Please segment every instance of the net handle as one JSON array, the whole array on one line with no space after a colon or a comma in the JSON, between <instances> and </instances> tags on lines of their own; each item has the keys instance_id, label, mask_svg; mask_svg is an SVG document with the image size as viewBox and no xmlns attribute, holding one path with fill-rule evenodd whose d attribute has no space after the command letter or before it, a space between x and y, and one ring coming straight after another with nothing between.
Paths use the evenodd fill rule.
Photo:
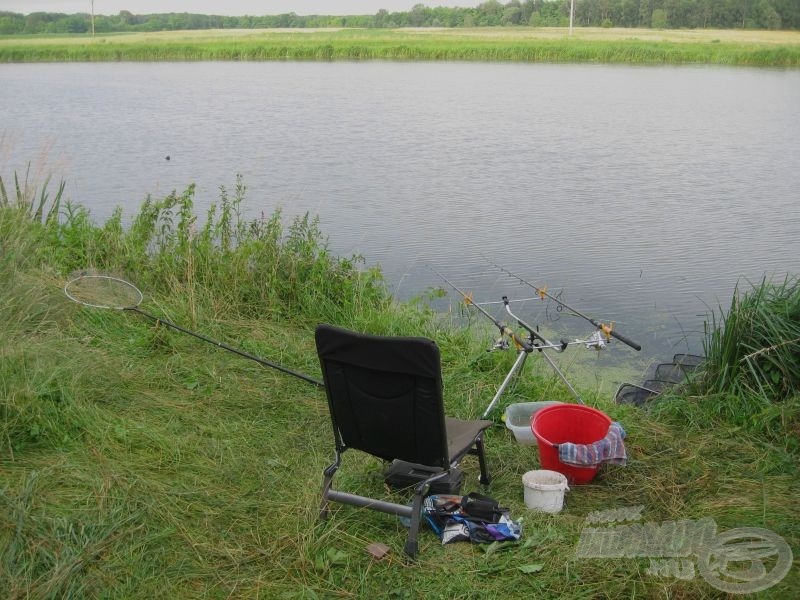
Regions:
<instances>
[{"instance_id":1,"label":"net handle","mask_svg":"<svg viewBox=\"0 0 800 600\"><path fill-rule=\"evenodd\" d=\"M153 315L138 308L143 300L143 293L134 285L126 280L106 275L82 275L67 282L64 287L64 292L69 299L84 306L103 309L111 309L135 312L157 323L184 333L228 351L263 365L293 376L319 387L324 388L324 383L307 375L290 369L201 334L182 327L162 318ZM84 279L100 279L117 283L123 284L135 292L138 298L135 303L123 306L90 303L79 299L72 295L69 290L70 286L76 282Z\"/></svg>"},{"instance_id":2,"label":"net handle","mask_svg":"<svg viewBox=\"0 0 800 600\"><path fill-rule=\"evenodd\" d=\"M237 348L197 332L192 331L162 318L150 314L136 307L132 307L124 309L139 314L153 321L158 324L171 328L211 344L217 347L231 352L240 356L254 361L260 364L293 376L319 387L326 387L323 382L306 375Z\"/></svg>"},{"instance_id":3,"label":"net handle","mask_svg":"<svg viewBox=\"0 0 800 600\"><path fill-rule=\"evenodd\" d=\"M122 279L105 275L82 275L68 281L64 287L64 293L72 301L82 305L94 308L120 310L128 310L137 308L143 300L143 294L134 284ZM70 286L76 282L85 279L101 279L123 284L134 291L139 298L135 303L122 306L99 304L95 304L84 301L74 297L69 290Z\"/></svg>"}]
</instances>

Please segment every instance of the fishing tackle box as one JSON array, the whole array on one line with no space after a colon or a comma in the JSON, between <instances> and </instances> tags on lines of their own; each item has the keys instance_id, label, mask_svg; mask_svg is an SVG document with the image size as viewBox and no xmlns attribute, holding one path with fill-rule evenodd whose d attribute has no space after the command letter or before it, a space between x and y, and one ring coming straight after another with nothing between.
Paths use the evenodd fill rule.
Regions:
<instances>
[{"instance_id":1,"label":"fishing tackle box","mask_svg":"<svg viewBox=\"0 0 800 600\"><path fill-rule=\"evenodd\" d=\"M443 472L442 468L421 465L398 460L394 460L384 471L384 481L390 487L396 489L408 488L417 485L438 473ZM429 494L450 494L459 495L464 481L464 473L458 468L451 468L448 475L430 484Z\"/></svg>"}]
</instances>

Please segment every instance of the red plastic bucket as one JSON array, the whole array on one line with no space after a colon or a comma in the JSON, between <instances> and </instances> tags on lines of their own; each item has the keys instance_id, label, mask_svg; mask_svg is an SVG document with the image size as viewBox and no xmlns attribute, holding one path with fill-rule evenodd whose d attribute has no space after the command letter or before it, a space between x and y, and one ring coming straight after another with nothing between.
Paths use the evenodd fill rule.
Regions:
<instances>
[{"instance_id":1,"label":"red plastic bucket","mask_svg":"<svg viewBox=\"0 0 800 600\"><path fill-rule=\"evenodd\" d=\"M559 404L544 408L535 413L531 420L531 429L537 441L542 469L557 471L565 475L570 483L578 484L587 483L595 477L599 465L591 467L577 467L563 463L559 460L558 449L552 445L568 442L579 444L591 444L604 438L607 434L612 421L609 417L600 411L584 405L568 404Z\"/></svg>"}]
</instances>

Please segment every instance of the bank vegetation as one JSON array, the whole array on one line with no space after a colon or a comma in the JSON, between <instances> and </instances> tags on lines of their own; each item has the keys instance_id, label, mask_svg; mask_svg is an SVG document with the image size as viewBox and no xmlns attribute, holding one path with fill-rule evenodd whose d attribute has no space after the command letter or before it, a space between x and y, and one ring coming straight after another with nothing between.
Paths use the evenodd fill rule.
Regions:
<instances>
[{"instance_id":1,"label":"bank vegetation","mask_svg":"<svg viewBox=\"0 0 800 600\"><path fill-rule=\"evenodd\" d=\"M493 482L487 491L524 521L520 543L484 546L461 543L443 546L432 532L423 532L418 563L409 564L402 552L406 529L399 520L377 512L339 506L326 524L316 520L323 469L333 457L333 441L324 393L315 387L129 313L83 307L68 300L62 290L69 276L91 269L130 279L145 292L144 309L302 372L320 376L313 344L313 326L323 321L378 334L422 335L435 339L441 348L447 412L466 419L480 414L515 358L512 353L485 353L483 332L463 327L432 311L423 300L399 304L387 294L379 271L365 268L359 257L333 257L312 216L286 221L279 212L254 220L242 217L246 191L240 180L204 216L194 213L193 188L145 201L129 223L117 212L105 223L95 223L85 209L62 198L63 189L13 176L0 181L0 434L0 586L6 598L96 597L119 598L188 597L340 598L716 597L719 592L695 572L655 574L649 557L579 559L575 551L592 511L632 508L647 523L713 518L720 533L740 526L769 529L797 550L800 539L797 516L800 415L797 375L798 284L758 284L708 323L731 333L710 338L710 375L646 408L615 405L612 399L585 389L582 396L625 426L629 466L604 468L592 484L572 488L562 514L529 513L523 502L521 474L538 466L536 447L518 445L500 422L486 433ZM502 402L571 398L547 368L528 371ZM342 483L397 502L404 497L383 488L378 461L349 457ZM795 567L767 593L788 598L800 587L800 575ZM377 562L364 549L375 540L389 545L389 555ZM477 490L477 464L467 460L465 492Z\"/></svg>"}]
</instances>

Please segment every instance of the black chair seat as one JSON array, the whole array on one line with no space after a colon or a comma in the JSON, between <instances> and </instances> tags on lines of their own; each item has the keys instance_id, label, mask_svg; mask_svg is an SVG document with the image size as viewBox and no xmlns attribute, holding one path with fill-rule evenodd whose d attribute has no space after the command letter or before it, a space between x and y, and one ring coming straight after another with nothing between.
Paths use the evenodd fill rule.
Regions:
<instances>
[{"instance_id":1,"label":"black chair seat","mask_svg":"<svg viewBox=\"0 0 800 600\"><path fill-rule=\"evenodd\" d=\"M492 425L492 422L487 420L465 420L449 417L445 417L448 448L449 463L457 462L468 452L477 437L487 428Z\"/></svg>"}]
</instances>

